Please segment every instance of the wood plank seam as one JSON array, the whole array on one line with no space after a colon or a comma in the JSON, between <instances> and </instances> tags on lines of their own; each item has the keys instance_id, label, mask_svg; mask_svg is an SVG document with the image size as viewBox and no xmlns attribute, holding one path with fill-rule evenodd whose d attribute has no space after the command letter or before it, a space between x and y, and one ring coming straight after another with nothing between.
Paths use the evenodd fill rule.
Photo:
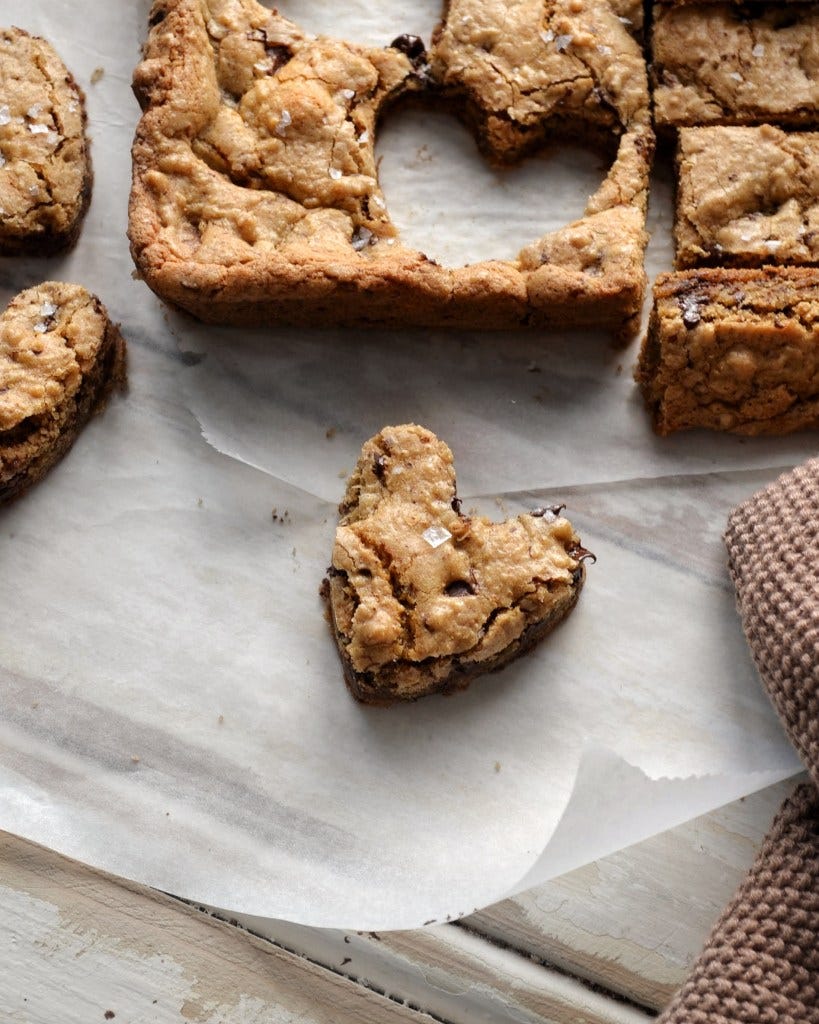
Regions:
<instances>
[{"instance_id":1,"label":"wood plank seam","mask_svg":"<svg viewBox=\"0 0 819 1024\"><path fill-rule=\"evenodd\" d=\"M439 1024L452 1024L452 1022L413 1002L397 995L376 984L369 979L358 976L354 973L344 971L339 967L307 955L302 951L254 930L233 917L226 916L210 908L170 894L165 894L189 907L243 932L257 940L272 945L313 965L352 982L405 1008L422 1014ZM367 934L377 939L380 938L376 932L356 933L362 935Z\"/></svg>"},{"instance_id":2,"label":"wood plank seam","mask_svg":"<svg viewBox=\"0 0 819 1024\"><path fill-rule=\"evenodd\" d=\"M589 991L634 1010L653 1017L658 1013L654 1007L643 1004L601 984L588 979L533 953L520 949L496 936L485 933L463 921L453 921L450 926L459 928L481 940L563 976L580 985Z\"/></svg>"},{"instance_id":3,"label":"wood plank seam","mask_svg":"<svg viewBox=\"0 0 819 1024\"><path fill-rule=\"evenodd\" d=\"M557 973L527 954L523 956L470 931L445 925L425 930L377 933L318 929L239 914L237 924L250 933L389 998L392 991L401 993L400 1006L420 1007L423 1014L453 1024L472 1024L477 1020L508 1024L630 1024L649 1024L654 1016L620 999L610 999L601 985L597 991L564 971ZM237 920L232 915L196 905L222 921Z\"/></svg>"}]
</instances>

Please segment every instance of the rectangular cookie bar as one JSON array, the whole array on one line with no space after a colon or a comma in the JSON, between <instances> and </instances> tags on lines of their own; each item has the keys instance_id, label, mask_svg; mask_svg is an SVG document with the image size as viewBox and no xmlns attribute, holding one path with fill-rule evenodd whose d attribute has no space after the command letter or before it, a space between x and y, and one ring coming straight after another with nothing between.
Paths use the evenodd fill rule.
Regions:
<instances>
[{"instance_id":1,"label":"rectangular cookie bar","mask_svg":"<svg viewBox=\"0 0 819 1024\"><path fill-rule=\"evenodd\" d=\"M675 227L676 265L678 269L712 265L753 267L769 264L819 264L819 133L788 133L769 125L757 127L724 126L680 129L677 152L677 193Z\"/></svg>"},{"instance_id":2,"label":"rectangular cookie bar","mask_svg":"<svg viewBox=\"0 0 819 1024\"><path fill-rule=\"evenodd\" d=\"M142 277L158 295L208 322L245 325L457 326L475 328L595 324L621 330L632 324L641 309L648 171L653 150L645 63L640 47L607 0L528 0L511 8L502 0L452 0L428 51L417 37L401 36L383 50L311 35L254 0L155 0L145 58L135 72L134 87L144 109L134 144L129 226L132 254ZM607 138L616 152L613 165L580 220L531 242L514 260L490 260L454 269L443 267L401 242L379 185L374 144L380 113L404 96L452 110L473 128L485 157L507 163L537 149L557 132Z\"/></svg>"},{"instance_id":3,"label":"rectangular cookie bar","mask_svg":"<svg viewBox=\"0 0 819 1024\"><path fill-rule=\"evenodd\" d=\"M811 268L770 267L751 270L702 269L663 274L655 282L653 309L635 375L653 417L655 430L663 436L682 429L700 427L751 435L788 433L796 430L819 428L819 271Z\"/></svg>"},{"instance_id":4,"label":"rectangular cookie bar","mask_svg":"<svg viewBox=\"0 0 819 1024\"><path fill-rule=\"evenodd\" d=\"M819 3L767 3L738 5L733 3L699 3L677 6L655 5L652 35L652 67L655 122L658 128L722 124L752 125L770 122L793 128L819 125Z\"/></svg>"}]
</instances>

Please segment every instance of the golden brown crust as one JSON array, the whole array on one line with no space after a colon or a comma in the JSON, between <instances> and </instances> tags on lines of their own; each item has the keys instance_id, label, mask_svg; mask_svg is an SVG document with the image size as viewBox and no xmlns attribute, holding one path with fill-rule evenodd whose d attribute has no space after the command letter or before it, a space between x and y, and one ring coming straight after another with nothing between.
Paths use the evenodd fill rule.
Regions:
<instances>
[{"instance_id":1,"label":"golden brown crust","mask_svg":"<svg viewBox=\"0 0 819 1024\"><path fill-rule=\"evenodd\" d=\"M635 376L642 389L658 434L698 427L750 435L779 434L819 427L819 271L811 268L768 268L756 270L695 269L661 275L655 283L652 315Z\"/></svg>"},{"instance_id":2,"label":"golden brown crust","mask_svg":"<svg viewBox=\"0 0 819 1024\"><path fill-rule=\"evenodd\" d=\"M561 620L576 602L583 580L580 540L558 509L542 509L496 525L483 517L462 515L456 495L452 455L448 447L426 429L412 424L386 428L365 444L342 503L329 574L324 588L348 684L357 699L370 703L387 703L463 688L477 675L500 667L527 650Z\"/></svg>"},{"instance_id":3,"label":"golden brown crust","mask_svg":"<svg viewBox=\"0 0 819 1024\"><path fill-rule=\"evenodd\" d=\"M79 234L81 222L90 201L92 176L83 93L50 44L17 28L0 30L0 254L48 255L72 247Z\"/></svg>"},{"instance_id":4,"label":"golden brown crust","mask_svg":"<svg viewBox=\"0 0 819 1024\"><path fill-rule=\"evenodd\" d=\"M655 5L652 34L652 68L655 123L660 128L721 124L753 125L769 122L792 128L817 126L819 115L819 4L723 3Z\"/></svg>"},{"instance_id":5,"label":"golden brown crust","mask_svg":"<svg viewBox=\"0 0 819 1024\"><path fill-rule=\"evenodd\" d=\"M0 316L0 502L11 500L35 482L65 454L89 417L103 408L112 388L124 386L125 343L100 301L78 285L48 282L20 293Z\"/></svg>"},{"instance_id":6,"label":"golden brown crust","mask_svg":"<svg viewBox=\"0 0 819 1024\"><path fill-rule=\"evenodd\" d=\"M144 279L158 294L211 322L389 325L438 324L477 327L600 323L620 328L638 313L643 291L644 216L653 139L649 122L646 76L639 47L605 0L551 0L544 20L543 3L522 5L536 45L518 41L532 55L524 77L513 66L505 37L499 43L514 90L535 92L511 112L499 109L503 97L493 88L483 92L462 73L477 44L449 31L453 19L468 19L476 0L455 0L429 55L415 44L379 49L308 36L295 25L251 0L163 0L155 4L145 57L133 80L145 110L135 141L129 232L134 259ZM508 160L567 125L607 132L620 143L613 168L589 204L587 217L526 247L516 261L488 261L457 269L443 268L402 243L390 219L378 181L373 146L379 115L388 105L409 94L451 103L478 129L485 149L496 159ZM490 35L499 35L507 4L484 1L479 12ZM575 90L549 82L557 74L580 81ZM504 120L509 130L493 129Z\"/></svg>"},{"instance_id":7,"label":"golden brown crust","mask_svg":"<svg viewBox=\"0 0 819 1024\"><path fill-rule=\"evenodd\" d=\"M819 264L819 133L787 133L769 125L758 127L717 127L680 129L677 157L678 181L675 233L677 269L711 265L754 267L769 264Z\"/></svg>"}]
</instances>

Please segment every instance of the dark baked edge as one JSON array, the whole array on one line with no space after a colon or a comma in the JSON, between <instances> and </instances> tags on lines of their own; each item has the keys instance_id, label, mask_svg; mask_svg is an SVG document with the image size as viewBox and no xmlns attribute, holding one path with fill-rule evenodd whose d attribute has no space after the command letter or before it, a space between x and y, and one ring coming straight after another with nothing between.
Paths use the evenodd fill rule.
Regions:
<instances>
[{"instance_id":1,"label":"dark baked edge","mask_svg":"<svg viewBox=\"0 0 819 1024\"><path fill-rule=\"evenodd\" d=\"M111 322L101 303L97 302L98 308L106 318L105 332L98 356L90 373L86 374L78 392L70 401L76 401L76 411L71 420L65 424L53 443L47 445L17 473L6 481L0 481L0 504L5 504L20 496L47 473L70 449L84 426L95 414L102 411L113 391L124 389L126 376L126 344L117 325ZM2 453L2 434L0 434L0 453Z\"/></svg>"},{"instance_id":2,"label":"dark baked edge","mask_svg":"<svg viewBox=\"0 0 819 1024\"><path fill-rule=\"evenodd\" d=\"M518 638L493 657L481 662L463 665L456 656L450 656L453 664L448 674L442 679L432 681L428 689L408 697L396 695L394 688L389 686L389 675L407 667L413 667L421 671L425 665L432 665L447 660L435 658L422 662L399 661L391 663L378 674L357 673L344 649L343 636L336 627L330 597L329 577L324 578L320 591L327 604L329 620L341 659L345 682L353 697L361 703L386 707L398 703L412 703L421 698L436 693L447 695L464 690L479 676L498 671L528 652L569 614L576 604L585 581L585 569L581 561L574 573L567 600L553 609L549 615L533 622L525 628ZM368 677L375 679L379 675L388 677L385 685L369 683Z\"/></svg>"}]
</instances>

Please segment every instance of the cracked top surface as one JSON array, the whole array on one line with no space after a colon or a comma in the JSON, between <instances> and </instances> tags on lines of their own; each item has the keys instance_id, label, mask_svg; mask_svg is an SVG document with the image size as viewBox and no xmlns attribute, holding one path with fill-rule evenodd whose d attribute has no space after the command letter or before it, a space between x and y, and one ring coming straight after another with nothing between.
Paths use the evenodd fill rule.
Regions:
<instances>
[{"instance_id":1,"label":"cracked top surface","mask_svg":"<svg viewBox=\"0 0 819 1024\"><path fill-rule=\"evenodd\" d=\"M719 2L705 7L686 5L676 7L656 6L652 37L655 117L658 126L690 126L714 124L756 124L771 121L788 126L817 124L819 106L819 4L781 5L767 4L756 13L751 7Z\"/></svg>"},{"instance_id":2,"label":"cracked top surface","mask_svg":"<svg viewBox=\"0 0 819 1024\"><path fill-rule=\"evenodd\" d=\"M294 287L327 292L327 280L343 279L356 288L421 274L430 292L447 296L460 279L475 289L483 287L471 271L477 266L490 267L498 289L518 302L527 301L527 274L551 260L597 289L595 278L611 274L640 282L648 166L652 148L645 69L638 45L605 0L557 0L544 4L457 0L448 11L462 21L474 5L490 50L496 48L500 76L513 76L518 103L501 109L509 96L481 72L474 84L464 82L460 72L478 51L492 57L475 42L461 43L444 29L429 54L389 47L381 49L313 36L253 0L156 0L144 62L135 71L134 86L145 109L134 146L134 183L130 212L131 251L149 285L183 304L201 289L250 296L292 296ZM620 149L610 173L590 201L586 216L599 219L599 228L565 239L560 231L544 237L544 246L517 261L491 261L455 271L439 267L402 243L390 219L378 181L374 144L379 113L399 97L410 94L453 105L473 124L485 150L496 160L513 159L567 120L607 130ZM518 66L508 43L525 27ZM571 39L547 38L563 22L572 27ZM459 98L466 87L474 98L468 111ZM560 85L548 86L549 75L562 75Z\"/></svg>"},{"instance_id":3,"label":"cracked top surface","mask_svg":"<svg viewBox=\"0 0 819 1024\"><path fill-rule=\"evenodd\" d=\"M767 125L759 127L722 127L682 129L679 134L677 219L675 225L676 265L681 268L711 264L755 266L773 263L810 263L819 261L819 133L788 133Z\"/></svg>"},{"instance_id":4,"label":"cracked top surface","mask_svg":"<svg viewBox=\"0 0 819 1024\"><path fill-rule=\"evenodd\" d=\"M57 54L45 40L13 28L0 30L0 252L23 251L70 243L87 202L90 185L90 172L83 95Z\"/></svg>"},{"instance_id":5,"label":"cracked top surface","mask_svg":"<svg viewBox=\"0 0 819 1024\"><path fill-rule=\"evenodd\" d=\"M11 430L30 418L50 416L76 394L97 359L105 337L107 320L99 305L89 293L79 285L48 282L20 293L0 316L0 431Z\"/></svg>"},{"instance_id":6,"label":"cracked top surface","mask_svg":"<svg viewBox=\"0 0 819 1024\"><path fill-rule=\"evenodd\" d=\"M501 3L496 0L450 0L445 21L438 32L430 56L432 73L445 87L466 90L486 121L489 150L501 158L507 150L515 151L508 136L520 133L524 145L528 131L538 134L546 119L556 118L621 130L648 122L648 94L642 53L607 0L519 0L513 3Z\"/></svg>"},{"instance_id":7,"label":"cracked top surface","mask_svg":"<svg viewBox=\"0 0 819 1024\"><path fill-rule=\"evenodd\" d=\"M473 663L491 659L519 637L528 625L543 619L566 603L579 564L579 540L568 521L552 511L525 515L496 524L481 516L468 516L456 511L453 458L450 449L427 429L413 424L386 428L365 444L347 488L333 550L332 569L344 577L343 591L334 603L334 621L355 672L369 672L398 661L418 662L455 655Z\"/></svg>"}]
</instances>

